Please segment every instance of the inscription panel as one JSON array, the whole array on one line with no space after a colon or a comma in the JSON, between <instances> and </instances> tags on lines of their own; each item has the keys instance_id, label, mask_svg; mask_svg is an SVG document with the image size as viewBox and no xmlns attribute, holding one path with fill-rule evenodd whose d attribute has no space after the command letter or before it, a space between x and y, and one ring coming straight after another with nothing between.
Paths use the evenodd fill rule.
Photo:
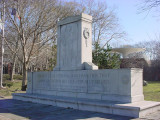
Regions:
<instances>
[{"instance_id":1,"label":"inscription panel","mask_svg":"<svg viewBox=\"0 0 160 120\"><path fill-rule=\"evenodd\" d=\"M51 82L52 90L65 91L80 92L87 92L87 77L86 75L88 74L81 72L82 73L71 71L67 71L63 72L65 71L59 72L61 71L55 71L57 72L52 72L51 77Z\"/></svg>"},{"instance_id":2,"label":"inscription panel","mask_svg":"<svg viewBox=\"0 0 160 120\"><path fill-rule=\"evenodd\" d=\"M131 71L127 69L125 70L91 70L71 71L62 71L42 72L34 72L33 75L33 86L34 90L44 90L55 91L64 92L79 93L98 94L117 95L131 95L131 77L125 77L125 79L121 79L125 76L130 76L131 72Z\"/></svg>"},{"instance_id":3,"label":"inscription panel","mask_svg":"<svg viewBox=\"0 0 160 120\"><path fill-rule=\"evenodd\" d=\"M118 80L118 73L116 72L111 71L113 70L99 70L97 71L93 71L89 74L88 81L89 85L88 83L88 92L91 93L98 93L113 94L117 94L118 90L119 87L117 82Z\"/></svg>"},{"instance_id":4,"label":"inscription panel","mask_svg":"<svg viewBox=\"0 0 160 120\"><path fill-rule=\"evenodd\" d=\"M66 69L68 70L72 68L72 66L77 66L77 64L80 64L79 61L78 57L80 56L80 53L78 49L78 44L79 46L78 42L79 38L78 40L78 33L77 31L79 27L78 24L78 22L74 22L76 23L72 23L64 25L60 27L60 54L59 52L60 56L60 64L61 70Z\"/></svg>"},{"instance_id":5,"label":"inscription panel","mask_svg":"<svg viewBox=\"0 0 160 120\"><path fill-rule=\"evenodd\" d=\"M108 91L107 88L108 90L107 86L109 82L108 80L109 74L103 74L105 73L101 74L103 73L97 74L96 72L96 74L93 72L89 75L88 80L88 92L91 93L101 93L105 91L105 90ZM104 79L105 78L107 79Z\"/></svg>"},{"instance_id":6,"label":"inscription panel","mask_svg":"<svg viewBox=\"0 0 160 120\"><path fill-rule=\"evenodd\" d=\"M51 83L50 78L50 72L34 72L33 77L33 88L35 89L39 89L50 90L51 88L51 86L50 81Z\"/></svg>"}]
</instances>

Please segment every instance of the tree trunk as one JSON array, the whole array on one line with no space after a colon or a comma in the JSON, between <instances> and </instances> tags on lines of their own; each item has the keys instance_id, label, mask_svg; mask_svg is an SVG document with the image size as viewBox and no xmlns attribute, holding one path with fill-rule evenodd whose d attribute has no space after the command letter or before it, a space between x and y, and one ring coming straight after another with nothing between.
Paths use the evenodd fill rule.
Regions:
<instances>
[{"instance_id":1,"label":"tree trunk","mask_svg":"<svg viewBox=\"0 0 160 120\"><path fill-rule=\"evenodd\" d=\"M15 73L15 69L16 57L17 53L14 53L13 60L13 64L11 72L11 77L10 75L11 81L13 81L13 76ZM16 46L15 47L15 51L17 51L18 47L18 40L19 38L17 36ZM15 17L14 15L14 19L15 21ZM18 34L18 36L19 36L19 35Z\"/></svg>"},{"instance_id":2,"label":"tree trunk","mask_svg":"<svg viewBox=\"0 0 160 120\"><path fill-rule=\"evenodd\" d=\"M26 91L27 83L27 70L26 63L23 63L23 75L22 86L21 90L24 91Z\"/></svg>"},{"instance_id":3,"label":"tree trunk","mask_svg":"<svg viewBox=\"0 0 160 120\"><path fill-rule=\"evenodd\" d=\"M10 77L11 81L14 81L13 78L14 73L15 75L15 68L16 58L16 54L13 59L13 62L11 72L11 76Z\"/></svg>"}]
</instances>

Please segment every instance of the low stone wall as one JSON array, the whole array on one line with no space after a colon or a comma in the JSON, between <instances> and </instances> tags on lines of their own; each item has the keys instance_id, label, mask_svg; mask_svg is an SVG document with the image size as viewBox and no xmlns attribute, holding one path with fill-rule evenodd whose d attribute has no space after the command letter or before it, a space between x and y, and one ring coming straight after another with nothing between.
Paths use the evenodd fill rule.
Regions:
<instances>
[{"instance_id":1,"label":"low stone wall","mask_svg":"<svg viewBox=\"0 0 160 120\"><path fill-rule=\"evenodd\" d=\"M142 81L142 69L106 69L104 70L88 70L66 71L62 71L40 72L29 72L28 75L28 84L27 93L35 94L48 95L60 96L78 98L94 99L101 100L107 100L125 102L133 102L140 101L144 100L143 94Z\"/></svg>"}]
</instances>

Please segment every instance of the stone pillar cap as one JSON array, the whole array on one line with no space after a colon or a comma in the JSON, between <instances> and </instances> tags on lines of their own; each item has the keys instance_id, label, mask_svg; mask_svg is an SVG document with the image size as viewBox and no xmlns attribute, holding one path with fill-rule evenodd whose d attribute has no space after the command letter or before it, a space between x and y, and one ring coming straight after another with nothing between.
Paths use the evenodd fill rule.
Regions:
<instances>
[{"instance_id":1,"label":"stone pillar cap","mask_svg":"<svg viewBox=\"0 0 160 120\"><path fill-rule=\"evenodd\" d=\"M70 16L58 22L58 25L62 25L74 22L81 20L83 20L87 22L92 22L92 16L82 13L80 15L72 16Z\"/></svg>"}]
</instances>

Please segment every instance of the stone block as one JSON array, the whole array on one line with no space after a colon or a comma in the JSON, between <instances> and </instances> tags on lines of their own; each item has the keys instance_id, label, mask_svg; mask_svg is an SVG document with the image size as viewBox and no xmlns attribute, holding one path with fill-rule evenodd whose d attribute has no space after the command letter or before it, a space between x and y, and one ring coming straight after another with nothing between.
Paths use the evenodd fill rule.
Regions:
<instances>
[{"instance_id":1,"label":"stone block","mask_svg":"<svg viewBox=\"0 0 160 120\"><path fill-rule=\"evenodd\" d=\"M77 96L77 98L83 98L88 99L101 100L101 94L97 94L89 93L78 93Z\"/></svg>"},{"instance_id":2,"label":"stone block","mask_svg":"<svg viewBox=\"0 0 160 120\"><path fill-rule=\"evenodd\" d=\"M129 96L118 95L114 94L116 95L112 94L114 95L106 94L102 94L102 100L113 101L118 101L126 103L127 102L132 102L131 99L131 97Z\"/></svg>"},{"instance_id":3,"label":"stone block","mask_svg":"<svg viewBox=\"0 0 160 120\"><path fill-rule=\"evenodd\" d=\"M49 90L41 90L41 94L44 95L52 95L56 96L57 95L57 91Z\"/></svg>"},{"instance_id":4,"label":"stone block","mask_svg":"<svg viewBox=\"0 0 160 120\"><path fill-rule=\"evenodd\" d=\"M92 63L92 21L92 16L87 15L82 13L81 15L76 16L68 17L58 22L58 28L57 53L57 64L55 69L53 70L84 70L85 68L88 69L96 69L98 68L94 65L86 65L84 69L84 62Z\"/></svg>"},{"instance_id":5,"label":"stone block","mask_svg":"<svg viewBox=\"0 0 160 120\"><path fill-rule=\"evenodd\" d=\"M32 87L33 83L33 77L32 79L33 75L32 77L33 72L28 72L27 77L27 91L25 92L30 93L34 92L33 91L33 85Z\"/></svg>"},{"instance_id":6,"label":"stone block","mask_svg":"<svg viewBox=\"0 0 160 120\"><path fill-rule=\"evenodd\" d=\"M92 111L97 112L96 105L91 105L83 103L78 103L78 106L79 110Z\"/></svg>"},{"instance_id":7,"label":"stone block","mask_svg":"<svg viewBox=\"0 0 160 120\"><path fill-rule=\"evenodd\" d=\"M98 66L97 66L94 64L90 62L85 62L83 63L84 65L84 69L87 70L98 70Z\"/></svg>"},{"instance_id":8,"label":"stone block","mask_svg":"<svg viewBox=\"0 0 160 120\"><path fill-rule=\"evenodd\" d=\"M92 100L84 99L80 98L76 99L67 97L62 97L52 96L33 94L18 93L14 93L13 96L13 98L18 100L29 101L39 103L52 105L56 106L63 107L67 108L68 107L81 110L85 110L90 111L107 113L112 114L127 116L134 117L142 117L150 113L160 110L160 102L145 101L141 101L132 103L125 103L110 101Z\"/></svg>"},{"instance_id":9,"label":"stone block","mask_svg":"<svg viewBox=\"0 0 160 120\"><path fill-rule=\"evenodd\" d=\"M42 72L35 72L31 74L28 75L32 75L33 82L30 82L30 84L28 84L28 88L32 88L29 92L27 89L27 93L33 93L37 94L50 95L65 96L76 98L97 99L118 101L125 102L135 102L144 100L144 97L142 91L142 77L135 77L134 74L138 76L142 76L142 71L138 69L116 69L114 70L109 69L105 70L86 70L68 71L64 71Z\"/></svg>"},{"instance_id":10,"label":"stone block","mask_svg":"<svg viewBox=\"0 0 160 120\"><path fill-rule=\"evenodd\" d=\"M57 96L69 97L73 97L76 98L77 97L77 93L73 92L61 92L57 91Z\"/></svg>"}]
</instances>

